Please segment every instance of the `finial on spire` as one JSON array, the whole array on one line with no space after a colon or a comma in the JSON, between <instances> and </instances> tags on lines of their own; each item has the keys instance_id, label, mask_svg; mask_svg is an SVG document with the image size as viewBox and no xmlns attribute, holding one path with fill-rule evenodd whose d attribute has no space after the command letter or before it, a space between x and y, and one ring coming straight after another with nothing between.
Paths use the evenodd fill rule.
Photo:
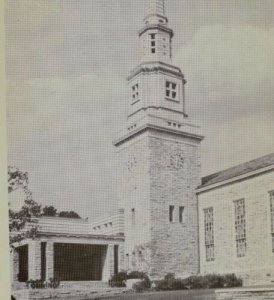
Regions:
<instances>
[{"instance_id":1,"label":"finial on spire","mask_svg":"<svg viewBox=\"0 0 274 300\"><path fill-rule=\"evenodd\" d=\"M145 16L144 20L146 25L149 24L157 24L161 23L161 25L166 25L168 21L168 20L165 15L165 4L164 0L146 0L146 6Z\"/></svg>"},{"instance_id":2,"label":"finial on spire","mask_svg":"<svg viewBox=\"0 0 274 300\"><path fill-rule=\"evenodd\" d=\"M148 15L158 15L165 16L165 11L164 0L147 0L146 13Z\"/></svg>"}]
</instances>

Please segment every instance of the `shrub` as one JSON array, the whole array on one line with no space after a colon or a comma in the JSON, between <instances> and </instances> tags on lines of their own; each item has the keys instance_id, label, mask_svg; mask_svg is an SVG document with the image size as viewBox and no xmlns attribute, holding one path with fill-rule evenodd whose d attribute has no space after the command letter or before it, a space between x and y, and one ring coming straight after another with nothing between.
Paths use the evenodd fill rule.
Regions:
<instances>
[{"instance_id":1,"label":"shrub","mask_svg":"<svg viewBox=\"0 0 274 300\"><path fill-rule=\"evenodd\" d=\"M155 282L155 289L159 291L179 290L188 289L202 289L215 288L234 287L238 287L242 286L242 279L235 276L235 274L228 274L222 275L216 274L212 274L193 276L188 277L184 279L175 278L175 276L173 273L169 273L161 280ZM151 282L148 276L142 272L134 271L127 274L126 272L120 272L112 276L110 283L111 286L122 287L126 287L126 280L131 279L142 279L142 281L135 283L133 287L134 291L138 292L142 292L151 288Z\"/></svg>"},{"instance_id":2,"label":"shrub","mask_svg":"<svg viewBox=\"0 0 274 300\"><path fill-rule=\"evenodd\" d=\"M164 278L164 280L174 280L175 278L175 274L173 273L167 273Z\"/></svg>"},{"instance_id":3,"label":"shrub","mask_svg":"<svg viewBox=\"0 0 274 300\"><path fill-rule=\"evenodd\" d=\"M156 285L156 290L166 290L164 291L171 290L178 290L187 288L185 286L185 285L184 281L180 279L176 279L173 273L168 273L164 278L164 279L157 282Z\"/></svg>"},{"instance_id":4,"label":"shrub","mask_svg":"<svg viewBox=\"0 0 274 300\"><path fill-rule=\"evenodd\" d=\"M135 287L138 289L142 289L142 288L146 289L150 288L151 284L149 277L145 274L146 273L136 271L133 271L127 274L126 272L118 272L118 273L113 275L110 280L109 282L110 286L115 287L125 287L126 285L126 280L131 279L142 279L142 281L140 283L140 287Z\"/></svg>"},{"instance_id":5,"label":"shrub","mask_svg":"<svg viewBox=\"0 0 274 300\"><path fill-rule=\"evenodd\" d=\"M143 272L135 271L133 271L128 274L127 275L127 279L142 279L142 281L135 285L140 285L140 287L138 288L149 289L151 286L151 282L148 276Z\"/></svg>"},{"instance_id":6,"label":"shrub","mask_svg":"<svg viewBox=\"0 0 274 300\"><path fill-rule=\"evenodd\" d=\"M183 279L176 279L174 275L170 274L167 274L164 279L157 282L156 285L156 290L170 290L191 289L214 288L233 287L237 287L242 286L242 281L239 277L238 279L235 274L228 274L224 275L214 274L209 274L202 276L201 275L197 276L191 276L187 278Z\"/></svg>"},{"instance_id":7,"label":"shrub","mask_svg":"<svg viewBox=\"0 0 274 300\"><path fill-rule=\"evenodd\" d=\"M127 273L123 271L122 272L118 272L118 273L113 275L109 281L109 285L112 287L124 287L126 286L125 282L127 278Z\"/></svg>"},{"instance_id":8,"label":"shrub","mask_svg":"<svg viewBox=\"0 0 274 300\"><path fill-rule=\"evenodd\" d=\"M143 272L135 271L133 271L127 274L127 279L143 279L148 276Z\"/></svg>"},{"instance_id":9,"label":"shrub","mask_svg":"<svg viewBox=\"0 0 274 300\"><path fill-rule=\"evenodd\" d=\"M149 283L149 287L146 281L145 280L141 280L143 281L138 282L133 285L133 289L134 291L139 293L142 292L146 291L150 288L150 284Z\"/></svg>"},{"instance_id":10,"label":"shrub","mask_svg":"<svg viewBox=\"0 0 274 300\"><path fill-rule=\"evenodd\" d=\"M225 277L224 287L241 287L243 283L243 280L241 278L237 278L235 274L226 274Z\"/></svg>"},{"instance_id":11,"label":"shrub","mask_svg":"<svg viewBox=\"0 0 274 300\"><path fill-rule=\"evenodd\" d=\"M224 277L220 275L212 274L206 274L208 275L200 276L191 276L185 279L184 278L185 285L188 289L192 289L211 288L222 288L224 285Z\"/></svg>"},{"instance_id":12,"label":"shrub","mask_svg":"<svg viewBox=\"0 0 274 300\"><path fill-rule=\"evenodd\" d=\"M203 276L205 277L205 282L206 288L223 288L225 283L225 277L220 275L212 274L211 274Z\"/></svg>"}]
</instances>

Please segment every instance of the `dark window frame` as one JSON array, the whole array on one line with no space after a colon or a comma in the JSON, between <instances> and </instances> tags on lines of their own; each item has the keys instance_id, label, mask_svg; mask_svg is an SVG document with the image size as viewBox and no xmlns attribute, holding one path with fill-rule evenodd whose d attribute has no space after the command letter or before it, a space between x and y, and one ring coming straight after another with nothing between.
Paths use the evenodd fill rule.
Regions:
<instances>
[{"instance_id":1,"label":"dark window frame","mask_svg":"<svg viewBox=\"0 0 274 300\"><path fill-rule=\"evenodd\" d=\"M175 206L173 205L169 205L169 222L172 223L174 222L174 214Z\"/></svg>"}]
</instances>

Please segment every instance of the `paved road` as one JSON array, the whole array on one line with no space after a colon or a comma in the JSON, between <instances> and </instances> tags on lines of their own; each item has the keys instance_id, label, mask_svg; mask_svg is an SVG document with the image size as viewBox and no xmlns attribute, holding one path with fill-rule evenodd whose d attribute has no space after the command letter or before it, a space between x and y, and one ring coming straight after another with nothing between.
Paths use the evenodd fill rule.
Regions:
<instances>
[{"instance_id":1,"label":"paved road","mask_svg":"<svg viewBox=\"0 0 274 300\"><path fill-rule=\"evenodd\" d=\"M182 291L159 292L142 293L130 294L126 294L118 296L108 296L104 297L92 296L88 298L82 297L84 296L77 297L61 298L64 300L103 300L101 299L108 300L106 299L115 300L144 300L142 299L149 300L216 300L215 294L214 290L190 290L192 291L180 290ZM60 300L60 298L56 298L50 300Z\"/></svg>"},{"instance_id":2,"label":"paved road","mask_svg":"<svg viewBox=\"0 0 274 300\"><path fill-rule=\"evenodd\" d=\"M101 298L99 299L124 300L139 300L143 299L150 300L216 300L214 290L196 290L188 291L182 290L182 291L160 292L144 293L140 294L120 295L122 296L107 297Z\"/></svg>"}]
</instances>

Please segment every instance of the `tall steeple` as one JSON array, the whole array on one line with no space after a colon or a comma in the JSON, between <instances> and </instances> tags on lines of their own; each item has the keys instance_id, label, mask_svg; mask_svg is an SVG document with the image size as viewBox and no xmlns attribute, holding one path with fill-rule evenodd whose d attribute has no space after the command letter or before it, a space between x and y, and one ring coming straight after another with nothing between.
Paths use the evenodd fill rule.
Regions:
<instances>
[{"instance_id":1,"label":"tall steeple","mask_svg":"<svg viewBox=\"0 0 274 300\"><path fill-rule=\"evenodd\" d=\"M127 103L127 117L128 119L127 130L131 131L139 128L140 121L152 123L159 122L161 118L163 126L169 126L168 124L176 124L177 129L181 128L187 116L185 109L185 79L180 69L172 64L172 44L173 30L168 27L168 19L165 13L165 4L164 0L147 0L145 15L142 26L138 33L140 49L140 64L132 71L128 77L129 91L129 100Z\"/></svg>"},{"instance_id":2,"label":"tall steeple","mask_svg":"<svg viewBox=\"0 0 274 300\"><path fill-rule=\"evenodd\" d=\"M138 66L132 71L128 77L128 87L127 116L127 122L124 131L124 135L130 135L139 130L145 126L160 126L164 129L169 129L169 127L180 132L184 129L190 134L196 135L199 131L197 127L191 125L186 112L185 103L185 87L186 81L183 74L180 69L172 64L172 44L173 30L168 27L168 19L165 12L165 4L164 0L146 0L146 7L145 16L143 20L144 24L138 33L140 48L141 60Z\"/></svg>"},{"instance_id":3,"label":"tall steeple","mask_svg":"<svg viewBox=\"0 0 274 300\"><path fill-rule=\"evenodd\" d=\"M154 278L162 277L171 272L180 276L184 276L197 273L199 269L198 250L198 204L195 190L200 183L200 143L202 137L197 126L192 125L186 114L184 91L186 81L180 69L171 63L172 51L171 43L174 32L168 26L168 20L165 14L164 0L146 0L147 4L143 27L139 32L141 60L139 64L128 76L127 120L124 129L113 143L117 148L118 156L121 161L122 189L121 194L124 202L125 220L125 269L145 271Z\"/></svg>"}]
</instances>

